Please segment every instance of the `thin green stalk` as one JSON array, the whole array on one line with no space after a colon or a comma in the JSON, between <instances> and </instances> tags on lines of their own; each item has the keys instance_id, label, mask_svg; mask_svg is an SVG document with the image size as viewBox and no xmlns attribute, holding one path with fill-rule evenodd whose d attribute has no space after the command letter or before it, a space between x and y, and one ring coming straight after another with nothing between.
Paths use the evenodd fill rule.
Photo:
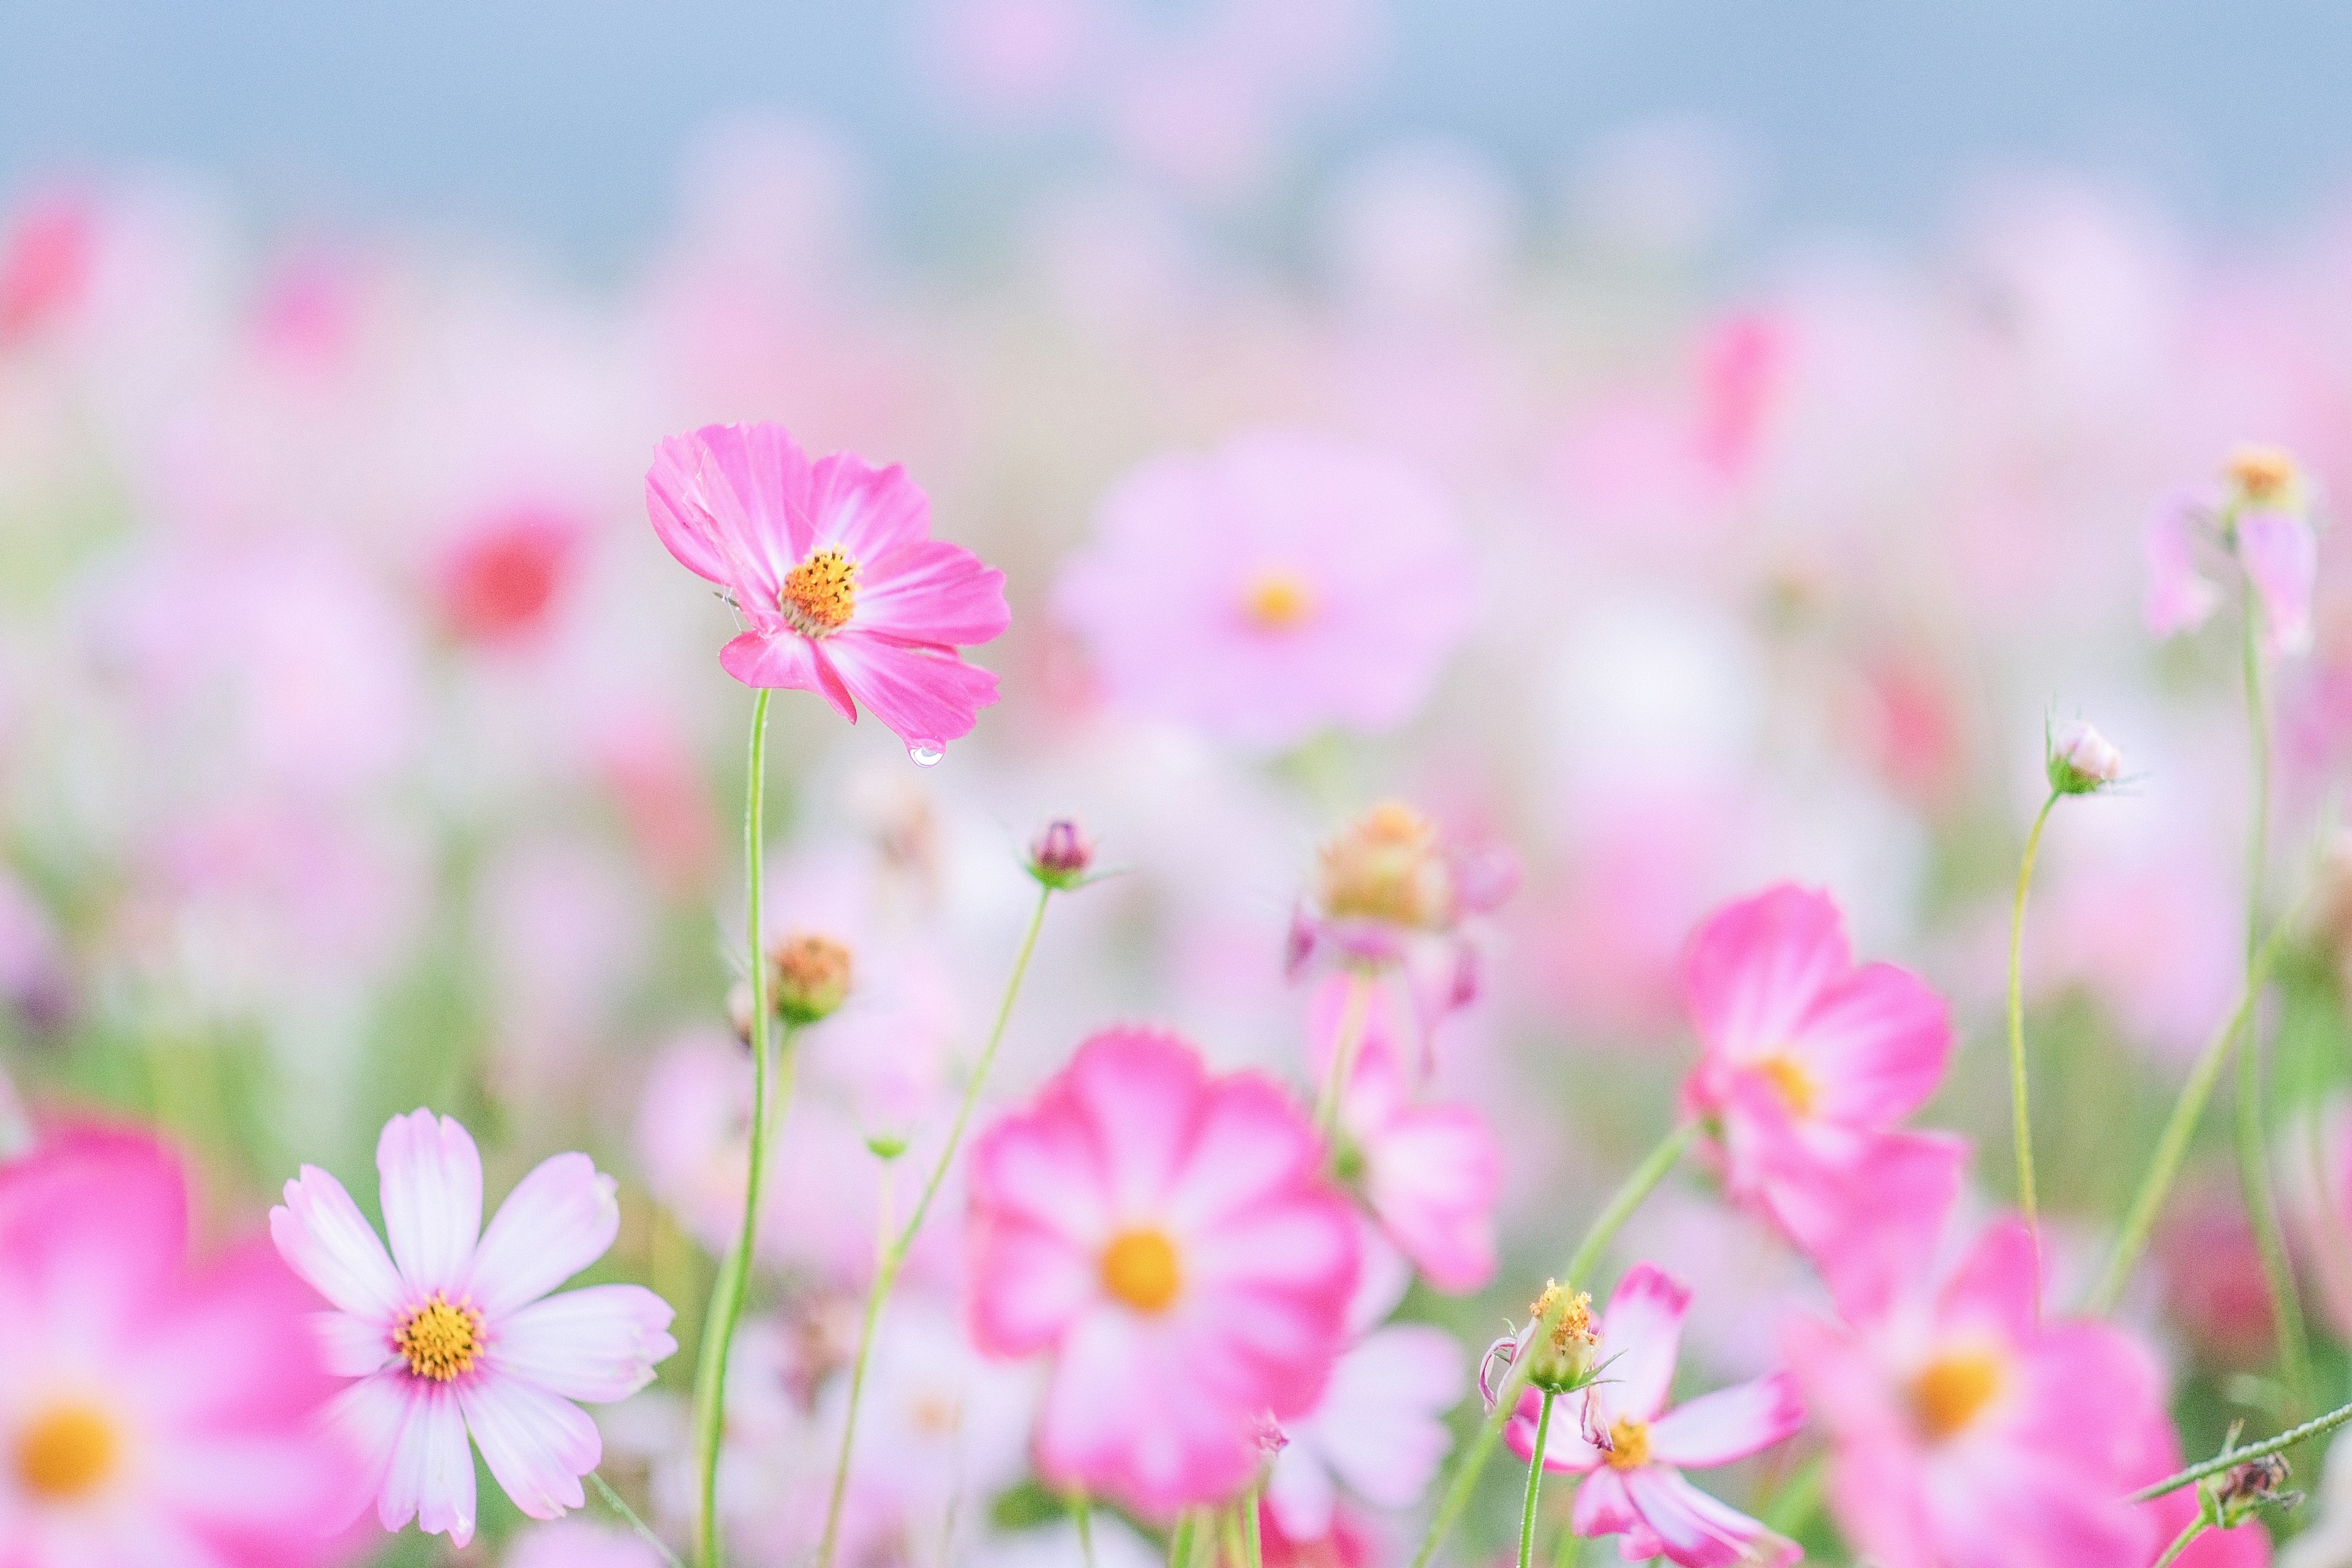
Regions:
<instances>
[{"instance_id":1,"label":"thin green stalk","mask_svg":"<svg viewBox=\"0 0 2352 1568\"><path fill-rule=\"evenodd\" d=\"M1254 1486L1245 1495L1241 1506L1243 1510L1243 1540L1245 1568L1263 1568L1263 1544L1260 1514L1261 1488Z\"/></svg>"},{"instance_id":2,"label":"thin green stalk","mask_svg":"<svg viewBox=\"0 0 2352 1568\"><path fill-rule=\"evenodd\" d=\"M1180 1515L1170 1542L1169 1568L1190 1568L1192 1541L1197 1528L1196 1515L1189 1510Z\"/></svg>"},{"instance_id":3,"label":"thin green stalk","mask_svg":"<svg viewBox=\"0 0 2352 1568\"><path fill-rule=\"evenodd\" d=\"M2178 1560L2194 1542L2204 1533L2208 1526L2202 1516L2190 1520L2151 1568L2163 1568Z\"/></svg>"},{"instance_id":4,"label":"thin green stalk","mask_svg":"<svg viewBox=\"0 0 2352 1568\"><path fill-rule=\"evenodd\" d=\"M1548 1444L1549 1427L1557 1396L1551 1389L1542 1391L1538 1424L1524 1496L1517 1556L1517 1568L1533 1568L1533 1542L1544 1459Z\"/></svg>"},{"instance_id":5,"label":"thin green stalk","mask_svg":"<svg viewBox=\"0 0 2352 1568\"><path fill-rule=\"evenodd\" d=\"M1320 1137L1329 1145L1355 1058L1369 1022L1371 986L1365 973L1351 968L1348 973L1343 1011L1335 1035L1326 1080L1316 1105L1315 1126Z\"/></svg>"},{"instance_id":6,"label":"thin green stalk","mask_svg":"<svg viewBox=\"0 0 2352 1568\"><path fill-rule=\"evenodd\" d=\"M2239 1060L2236 1125L2238 1157L2245 1203L2272 1298L2283 1372L2296 1410L2309 1410L2315 1391L2297 1285L2287 1258L2276 1207L2268 1150L2263 1089L2259 1009L2250 1012ZM2248 847L2246 941L2250 983L2261 950L2264 873L2267 860L2271 755L2270 728L2263 685L2259 601L2249 577L2244 589L2242 622L2246 708L2251 751L2251 821Z\"/></svg>"},{"instance_id":7,"label":"thin green stalk","mask_svg":"<svg viewBox=\"0 0 2352 1568\"><path fill-rule=\"evenodd\" d=\"M984 1048L968 1082L950 1134L904 1229L894 1239L886 1234L877 1249L877 1266L865 1306L857 1348L853 1363L848 1403L817 1563L819 1568L834 1568L860 1405L879 1316L956 1154L1004 1035L1014 1003L1033 958L1054 889L1043 884Z\"/></svg>"},{"instance_id":8,"label":"thin green stalk","mask_svg":"<svg viewBox=\"0 0 2352 1568\"><path fill-rule=\"evenodd\" d=\"M1624 1222L1678 1161L1699 1134L1696 1121L1685 1121L1669 1132L1626 1180L1586 1233L1561 1279L1565 1287L1555 1310L1564 1312L1571 1293L1585 1278ZM1525 1387L1532 1358L1521 1356L1507 1372L1493 1406L1465 1450L1411 1566L1425 1568L1465 1507ZM1556 1319L1539 1322L1535 1338L1556 1326Z\"/></svg>"},{"instance_id":9,"label":"thin green stalk","mask_svg":"<svg viewBox=\"0 0 2352 1568\"><path fill-rule=\"evenodd\" d=\"M700 1568L719 1568L721 1554L717 1510L718 1470L725 1427L725 1385L732 1340L745 1306L755 1244L769 1132L769 1004L762 914L765 752L771 690L763 688L756 695L749 744L744 837L747 869L747 922L752 1005L753 1101L743 1219L740 1238L717 1278L699 1355L695 1394L700 1486L698 1551Z\"/></svg>"},{"instance_id":10,"label":"thin green stalk","mask_svg":"<svg viewBox=\"0 0 2352 1568\"><path fill-rule=\"evenodd\" d=\"M586 1479L600 1496L659 1556L668 1568L681 1568L679 1561L661 1538L646 1524L624 1499L615 1492L598 1472L591 1470Z\"/></svg>"},{"instance_id":11,"label":"thin green stalk","mask_svg":"<svg viewBox=\"0 0 2352 1568\"><path fill-rule=\"evenodd\" d=\"M2023 1023L2021 962L2023 928L2028 895L2042 832L2062 793L2053 788L2036 816L2025 844L2015 888L2009 955L2008 987L2008 1016L2014 1135L2020 1203L2034 1248L2034 1306L2038 1315L2042 1297L2040 1240L2029 1100L2029 1084Z\"/></svg>"},{"instance_id":12,"label":"thin green stalk","mask_svg":"<svg viewBox=\"0 0 2352 1568\"><path fill-rule=\"evenodd\" d=\"M1219 1510L1218 1516L1223 1568L1240 1568L1244 1553L1238 1505Z\"/></svg>"},{"instance_id":13,"label":"thin green stalk","mask_svg":"<svg viewBox=\"0 0 2352 1568\"><path fill-rule=\"evenodd\" d=\"M1097 1568L1091 1522L1091 1500L1082 1493L1076 1500L1074 1510L1082 1553L1083 1568Z\"/></svg>"},{"instance_id":14,"label":"thin green stalk","mask_svg":"<svg viewBox=\"0 0 2352 1568\"><path fill-rule=\"evenodd\" d=\"M1571 1521L1562 1526L1553 1556L1552 1568L1575 1568L1581 1538L1577 1535Z\"/></svg>"},{"instance_id":15,"label":"thin green stalk","mask_svg":"<svg viewBox=\"0 0 2352 1568\"><path fill-rule=\"evenodd\" d=\"M2310 1438L2328 1433L2352 1420L2352 1404L2347 1404L2295 1427L2252 1444L2231 1448L2131 1494L2126 1500L2135 1503L2150 1500L2252 1460L2286 1449Z\"/></svg>"}]
</instances>

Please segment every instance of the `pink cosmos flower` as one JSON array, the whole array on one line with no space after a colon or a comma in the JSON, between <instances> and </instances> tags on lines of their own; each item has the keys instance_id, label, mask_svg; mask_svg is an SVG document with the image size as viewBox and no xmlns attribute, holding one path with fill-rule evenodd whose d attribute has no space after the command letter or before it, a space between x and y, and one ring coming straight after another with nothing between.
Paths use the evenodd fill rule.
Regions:
<instances>
[{"instance_id":1,"label":"pink cosmos flower","mask_svg":"<svg viewBox=\"0 0 2352 1568\"><path fill-rule=\"evenodd\" d=\"M1190 1044L1165 1033L1121 1027L1091 1037L1027 1110L1003 1117L974 1144L970 1169L973 1341L986 1352L1008 1356L1051 1353L1053 1363L1036 1436L1037 1468L1051 1485L1086 1489L1154 1518L1234 1494L1257 1469L1263 1423L1301 1416L1321 1398L1346 1335L1346 1314L1359 1269L1357 1223L1346 1201L1321 1178L1321 1143L1281 1088L1254 1072L1213 1079Z\"/></svg>"},{"instance_id":2,"label":"pink cosmos flower","mask_svg":"<svg viewBox=\"0 0 2352 1568\"><path fill-rule=\"evenodd\" d=\"M1408 721L1427 700L1444 660L1468 630L1475 595L1453 504L1430 479L1398 458L1317 436L1264 431L1234 437L1212 455L1160 457L1130 474L1103 501L1095 544L1070 561L1055 590L1055 608L1089 647L1111 700L1136 712L1190 724L1251 750L1282 751L1330 726L1379 733Z\"/></svg>"},{"instance_id":3,"label":"pink cosmos flower","mask_svg":"<svg viewBox=\"0 0 2352 1568\"><path fill-rule=\"evenodd\" d=\"M1666 1411L1688 1291L1646 1263L1629 1271L1618 1285L1601 1324L1598 1357L1606 1366L1582 1399L1581 1421L1561 1419L1578 1407L1556 1408L1546 1447L1545 1469L1581 1475L1571 1524L1580 1536L1623 1533L1622 1554L1629 1561L1663 1555L1685 1568L1793 1563L1802 1553L1755 1521L1689 1485L1682 1469L1720 1466L1760 1451L1795 1434L1806 1418L1792 1379L1781 1373L1715 1392ZM1526 1388L1505 1432L1505 1440L1523 1461L1532 1455L1542 1395Z\"/></svg>"},{"instance_id":4,"label":"pink cosmos flower","mask_svg":"<svg viewBox=\"0 0 2352 1568\"><path fill-rule=\"evenodd\" d=\"M2313 603L2317 574L2316 539L2308 514L2308 487L2293 456L2278 448L2246 445L2231 453L2224 484L2181 490L2167 498L2151 518L2143 539L2149 580L2144 615L2149 631L2159 638L2199 628L2220 606L2224 594L2200 563L2200 552L2236 561L2260 607L2262 645L2271 657L2305 653L2311 647Z\"/></svg>"},{"instance_id":5,"label":"pink cosmos flower","mask_svg":"<svg viewBox=\"0 0 2352 1568\"><path fill-rule=\"evenodd\" d=\"M2141 1506L2124 1500L2130 1491L2175 1468L2179 1452L2166 1412L2162 1375L2148 1348L2112 1323L2036 1315L2034 1243L2021 1222L1992 1226L1940 1286L1920 1268L1848 1275L1840 1292L1841 1324L1799 1317L1786 1331L1790 1356L1813 1413L1828 1426L1834 1452L1829 1499L1843 1532L1857 1551L1894 1568L2003 1568L2028 1562L2047 1568L2095 1568L2150 1563L2185 1519L2177 1497ZM2185 1562L2245 1562L2242 1531L2200 1542Z\"/></svg>"},{"instance_id":6,"label":"pink cosmos flower","mask_svg":"<svg viewBox=\"0 0 2352 1568\"><path fill-rule=\"evenodd\" d=\"M436 584L443 619L461 639L482 646L513 647L527 644L547 629L563 593L582 568L587 532L581 521L551 506L527 504L492 511L473 521L446 547L438 563Z\"/></svg>"},{"instance_id":7,"label":"pink cosmos flower","mask_svg":"<svg viewBox=\"0 0 2352 1568\"><path fill-rule=\"evenodd\" d=\"M177 1160L136 1133L80 1130L56 1134L31 1154L0 1170L0 1562L11 1568L138 1568L201 1563L230 1568L306 1568L350 1560L350 1545L333 1539L357 1489L357 1462L336 1443L320 1441L315 1419L334 1388L302 1332L309 1294L258 1240L200 1263L188 1258L189 1194Z\"/></svg>"},{"instance_id":8,"label":"pink cosmos flower","mask_svg":"<svg viewBox=\"0 0 2352 1568\"><path fill-rule=\"evenodd\" d=\"M1762 1210L1816 1258L1860 1245L1881 1232L1873 1216L1893 1202L1940 1215L1968 1154L1964 1140L1895 1129L1934 1094L1953 1043L1947 1005L1916 975L1885 963L1855 966L1836 903L1825 894L1783 884L1719 910L1695 932L1685 965L1685 994L1702 1039L1703 1058L1685 1087L1692 1110L1717 1121L1728 1194Z\"/></svg>"},{"instance_id":9,"label":"pink cosmos flower","mask_svg":"<svg viewBox=\"0 0 2352 1568\"><path fill-rule=\"evenodd\" d=\"M573 1402L620 1401L648 1384L656 1364L675 1351L669 1305L640 1286L605 1284L551 1297L549 1292L605 1253L620 1228L615 1183L580 1153L557 1154L529 1173L483 1231L481 1164L475 1143L459 1123L422 1110L387 1123L376 1154L390 1257L341 1184L329 1173L306 1165L269 1216L279 1253L334 1309L313 1317L331 1373L357 1380L334 1400L329 1418L366 1457L368 1487L383 1528L395 1531L415 1517L423 1530L467 1543L476 1525L476 1485L468 1434L503 1489L527 1516L546 1521L585 1503L580 1479L602 1461L597 1426Z\"/></svg>"},{"instance_id":10,"label":"pink cosmos flower","mask_svg":"<svg viewBox=\"0 0 2352 1568\"><path fill-rule=\"evenodd\" d=\"M647 505L656 532L681 564L729 590L750 627L721 650L721 667L744 684L818 691L854 723L862 700L920 761L934 761L945 743L969 733L981 709L997 700L995 675L961 660L959 647L992 641L1010 624L1002 575L960 546L930 539L929 498L895 465L878 470L845 452L812 462L781 425L712 426L663 441L646 478Z\"/></svg>"}]
</instances>

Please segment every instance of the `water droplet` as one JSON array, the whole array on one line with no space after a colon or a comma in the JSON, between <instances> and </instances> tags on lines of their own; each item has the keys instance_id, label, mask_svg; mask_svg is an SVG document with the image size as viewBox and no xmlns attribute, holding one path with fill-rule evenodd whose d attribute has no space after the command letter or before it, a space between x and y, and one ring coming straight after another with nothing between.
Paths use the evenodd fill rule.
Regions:
<instances>
[{"instance_id":1,"label":"water droplet","mask_svg":"<svg viewBox=\"0 0 2352 1568\"><path fill-rule=\"evenodd\" d=\"M910 742L908 746L908 753L911 761L919 766L928 768L938 764L944 757L943 742Z\"/></svg>"}]
</instances>

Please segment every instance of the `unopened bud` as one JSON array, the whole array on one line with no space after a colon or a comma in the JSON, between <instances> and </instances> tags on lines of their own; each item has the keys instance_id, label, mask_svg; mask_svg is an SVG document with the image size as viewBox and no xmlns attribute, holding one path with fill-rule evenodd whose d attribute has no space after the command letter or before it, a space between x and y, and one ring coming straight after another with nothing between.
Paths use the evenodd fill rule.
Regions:
<instances>
[{"instance_id":1,"label":"unopened bud","mask_svg":"<svg viewBox=\"0 0 2352 1568\"><path fill-rule=\"evenodd\" d=\"M2084 795L2096 792L2115 783L2122 773L2123 760L2120 752L2087 722L2075 720L2049 741L2045 759L2045 770L2051 787L2061 794Z\"/></svg>"},{"instance_id":2,"label":"unopened bud","mask_svg":"<svg viewBox=\"0 0 2352 1568\"><path fill-rule=\"evenodd\" d=\"M1084 879L1095 858L1094 846L1083 830L1073 820L1056 819L1042 832L1032 846L1028 866L1031 876L1045 887L1058 890L1068 890Z\"/></svg>"},{"instance_id":3,"label":"unopened bud","mask_svg":"<svg viewBox=\"0 0 2352 1568\"><path fill-rule=\"evenodd\" d=\"M797 932L771 946L769 961L775 1008L781 1016L794 1026L812 1024L831 1016L844 1003L852 986L853 966L850 952L836 941L815 933Z\"/></svg>"},{"instance_id":4,"label":"unopened bud","mask_svg":"<svg viewBox=\"0 0 2352 1568\"><path fill-rule=\"evenodd\" d=\"M1590 1294L1570 1290L1550 1280L1530 1309L1534 1316L1525 1352L1528 1359L1528 1384L1556 1394L1573 1391L1590 1382L1593 1352L1599 1342L1599 1333L1593 1323Z\"/></svg>"},{"instance_id":5,"label":"unopened bud","mask_svg":"<svg viewBox=\"0 0 2352 1568\"><path fill-rule=\"evenodd\" d=\"M2208 1483L2205 1499L2207 1520L2217 1528L2231 1529L2244 1521L2265 1505L2289 1510L2302 1501L2302 1494L2285 1489L2292 1470L2284 1457L2273 1453L2237 1466Z\"/></svg>"},{"instance_id":6,"label":"unopened bud","mask_svg":"<svg viewBox=\"0 0 2352 1568\"><path fill-rule=\"evenodd\" d=\"M1453 910L1452 879L1434 823L1407 805L1392 801L1379 804L1343 829L1320 849L1320 906L1325 916L1337 920L1366 920L1411 928L1437 929L1449 923Z\"/></svg>"}]
</instances>

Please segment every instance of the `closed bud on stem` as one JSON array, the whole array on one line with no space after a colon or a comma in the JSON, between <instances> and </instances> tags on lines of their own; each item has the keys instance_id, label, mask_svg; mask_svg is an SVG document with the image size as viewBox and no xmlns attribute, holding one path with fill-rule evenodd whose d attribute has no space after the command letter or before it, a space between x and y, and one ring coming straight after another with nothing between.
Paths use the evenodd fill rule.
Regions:
<instances>
[{"instance_id":1,"label":"closed bud on stem","mask_svg":"<svg viewBox=\"0 0 2352 1568\"><path fill-rule=\"evenodd\" d=\"M1027 868L1032 877L1046 888L1067 891L1083 880L1093 864L1096 850L1090 839L1074 821L1058 819L1046 826L1032 846Z\"/></svg>"},{"instance_id":2,"label":"closed bud on stem","mask_svg":"<svg viewBox=\"0 0 2352 1568\"><path fill-rule=\"evenodd\" d=\"M1556 1394L1583 1387L1591 1380L1593 1354L1601 1337L1593 1322L1590 1294L1570 1290L1549 1280L1531 1308L1534 1317L1524 1352L1528 1359L1528 1384Z\"/></svg>"},{"instance_id":3,"label":"closed bud on stem","mask_svg":"<svg viewBox=\"0 0 2352 1568\"><path fill-rule=\"evenodd\" d=\"M2281 1455L2272 1454L2243 1463L2206 1482L2202 1500L2207 1521L2216 1529L2233 1529L2266 1505L2289 1510L2302 1501L2302 1494L2284 1489L2292 1472L2288 1463Z\"/></svg>"},{"instance_id":4,"label":"closed bud on stem","mask_svg":"<svg viewBox=\"0 0 2352 1568\"><path fill-rule=\"evenodd\" d=\"M2046 745L2045 772L2052 789L2064 795L2094 794L2117 782L2124 763L2119 751L2086 721L2074 721L2051 737Z\"/></svg>"},{"instance_id":5,"label":"closed bud on stem","mask_svg":"<svg viewBox=\"0 0 2352 1568\"><path fill-rule=\"evenodd\" d=\"M853 963L849 950L833 939L811 932L795 932L771 946L768 957L774 1007L781 1017L795 1026L809 1025L829 1016L841 1006L852 987Z\"/></svg>"}]
</instances>

